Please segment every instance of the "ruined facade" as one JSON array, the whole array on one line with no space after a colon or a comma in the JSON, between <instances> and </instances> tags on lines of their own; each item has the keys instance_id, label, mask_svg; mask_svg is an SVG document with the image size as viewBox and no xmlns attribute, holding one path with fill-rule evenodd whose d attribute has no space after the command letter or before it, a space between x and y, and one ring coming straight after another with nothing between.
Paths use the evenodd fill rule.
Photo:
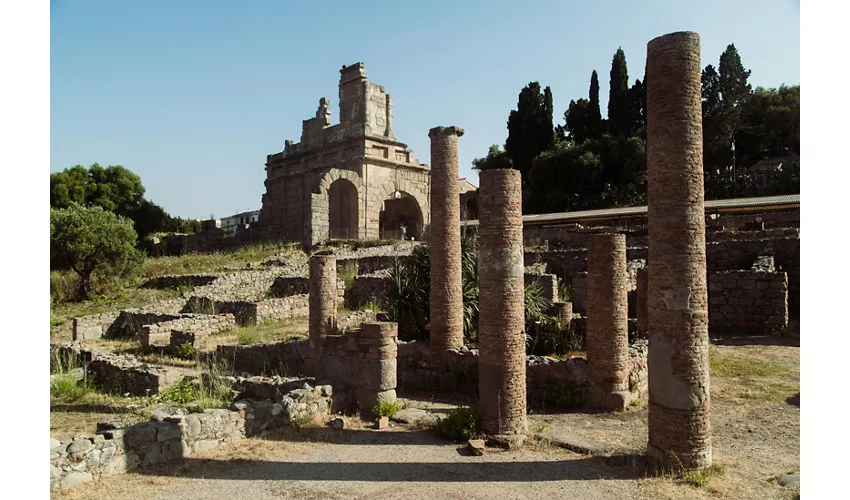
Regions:
<instances>
[{"instance_id":1,"label":"ruined facade","mask_svg":"<svg viewBox=\"0 0 850 500\"><path fill-rule=\"evenodd\" d=\"M430 176L429 166L418 163L408 146L396 140L392 127L392 100L383 87L367 81L366 67L362 62L342 68L339 85L340 123L331 126L331 105L328 99L321 97L315 117L303 121L301 139L298 143L286 139L284 150L268 156L266 166L267 176L259 224L263 238L312 244L331 238L360 239L395 238L402 237L420 240L430 220L429 196Z\"/></svg>"}]
</instances>

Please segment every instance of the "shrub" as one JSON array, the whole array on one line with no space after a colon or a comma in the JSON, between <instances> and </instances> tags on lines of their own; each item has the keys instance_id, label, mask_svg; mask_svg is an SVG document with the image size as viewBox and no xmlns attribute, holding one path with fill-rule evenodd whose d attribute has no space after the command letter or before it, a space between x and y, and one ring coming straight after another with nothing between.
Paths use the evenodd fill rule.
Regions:
<instances>
[{"instance_id":1,"label":"shrub","mask_svg":"<svg viewBox=\"0 0 850 500\"><path fill-rule=\"evenodd\" d=\"M200 393L199 389L193 380L185 378L178 383L169 387L162 395L163 401L181 404L185 404L193 402L199 399Z\"/></svg>"},{"instance_id":2,"label":"shrub","mask_svg":"<svg viewBox=\"0 0 850 500\"><path fill-rule=\"evenodd\" d=\"M370 301L366 303L361 305L360 308L361 311L370 311L377 312L381 311L381 310L380 306Z\"/></svg>"},{"instance_id":3,"label":"shrub","mask_svg":"<svg viewBox=\"0 0 850 500\"><path fill-rule=\"evenodd\" d=\"M90 392L92 385L90 380L79 380L73 375L67 373L57 374L52 376L50 382L50 393L51 397L68 401L76 401L82 398Z\"/></svg>"},{"instance_id":4,"label":"shrub","mask_svg":"<svg viewBox=\"0 0 850 500\"><path fill-rule=\"evenodd\" d=\"M70 269L79 275L80 283L76 299L88 299L93 293L93 276L105 282L120 277L130 277L135 275L139 268L143 258L141 252L135 248L136 234L131 220L114 214L99 207L89 208L74 204L66 209L51 209L50 218L50 235L51 269Z\"/></svg>"},{"instance_id":5,"label":"shrub","mask_svg":"<svg viewBox=\"0 0 850 500\"><path fill-rule=\"evenodd\" d=\"M474 438L480 434L481 418L480 412L477 408L465 407L460 407L447 415L446 419L440 419L437 425L437 429L440 434L455 441L463 441Z\"/></svg>"},{"instance_id":6,"label":"shrub","mask_svg":"<svg viewBox=\"0 0 850 500\"><path fill-rule=\"evenodd\" d=\"M188 360L193 359L197 356L197 351L191 343L186 342L180 345L176 349L176 356L181 359Z\"/></svg>"},{"instance_id":7,"label":"shrub","mask_svg":"<svg viewBox=\"0 0 850 500\"><path fill-rule=\"evenodd\" d=\"M546 315L533 319L527 319L526 326L526 354L543 355L563 355L573 352L585 351L585 337L581 328L568 328L560 322L557 317Z\"/></svg>"},{"instance_id":8,"label":"shrub","mask_svg":"<svg viewBox=\"0 0 850 500\"><path fill-rule=\"evenodd\" d=\"M258 334L254 331L247 329L239 333L238 342L241 345L252 345L256 344L260 342L260 338Z\"/></svg>"},{"instance_id":9,"label":"shrub","mask_svg":"<svg viewBox=\"0 0 850 500\"><path fill-rule=\"evenodd\" d=\"M374 407L373 412L377 417L393 417L402 407L401 403L395 402L385 402L380 403Z\"/></svg>"}]
</instances>

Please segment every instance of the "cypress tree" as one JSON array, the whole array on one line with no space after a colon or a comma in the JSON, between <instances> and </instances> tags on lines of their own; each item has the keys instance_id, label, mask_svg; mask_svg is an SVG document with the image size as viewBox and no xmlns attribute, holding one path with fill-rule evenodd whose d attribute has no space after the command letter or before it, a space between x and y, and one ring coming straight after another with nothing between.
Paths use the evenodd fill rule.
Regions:
<instances>
[{"instance_id":1,"label":"cypress tree","mask_svg":"<svg viewBox=\"0 0 850 500\"><path fill-rule=\"evenodd\" d=\"M623 49L619 47L613 58L610 74L610 84L608 108L608 119L610 132L614 135L626 135L629 131L629 119L628 92L629 88L628 83L628 75L626 59Z\"/></svg>"},{"instance_id":2,"label":"cypress tree","mask_svg":"<svg viewBox=\"0 0 850 500\"><path fill-rule=\"evenodd\" d=\"M587 122L587 130L589 138L594 139L600 138L602 134L602 120L599 99L599 85L597 72L593 69L590 84Z\"/></svg>"}]
</instances>

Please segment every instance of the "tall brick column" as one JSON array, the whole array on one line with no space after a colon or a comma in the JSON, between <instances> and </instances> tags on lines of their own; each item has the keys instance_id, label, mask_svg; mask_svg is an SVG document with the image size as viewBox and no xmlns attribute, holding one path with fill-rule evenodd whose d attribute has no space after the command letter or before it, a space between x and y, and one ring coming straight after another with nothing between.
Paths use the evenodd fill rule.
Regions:
<instances>
[{"instance_id":1,"label":"tall brick column","mask_svg":"<svg viewBox=\"0 0 850 500\"><path fill-rule=\"evenodd\" d=\"M441 357L446 350L463 347L463 318L460 233L460 208L458 184L458 138L464 134L463 129L456 127L434 127L429 132L431 143L431 182L430 201L431 213L430 236L431 267L430 280L430 336L429 345L433 357Z\"/></svg>"},{"instance_id":2,"label":"tall brick column","mask_svg":"<svg viewBox=\"0 0 850 500\"><path fill-rule=\"evenodd\" d=\"M493 435L523 434L527 431L526 410L526 365L524 321L524 278L521 173L513 168L480 171L479 210L479 276L480 284L479 307L479 390L484 432Z\"/></svg>"},{"instance_id":3,"label":"tall brick column","mask_svg":"<svg viewBox=\"0 0 850 500\"><path fill-rule=\"evenodd\" d=\"M636 306L636 323L637 335L644 338L647 336L648 326L647 297L648 270L645 268L637 269L636 280L635 300Z\"/></svg>"},{"instance_id":4,"label":"tall brick column","mask_svg":"<svg viewBox=\"0 0 850 500\"><path fill-rule=\"evenodd\" d=\"M585 406L609 409L623 409L629 404L628 305L626 246L625 234L591 234L587 256L588 279L586 304L587 320L587 358L590 364L590 380L592 386Z\"/></svg>"},{"instance_id":5,"label":"tall brick column","mask_svg":"<svg viewBox=\"0 0 850 500\"><path fill-rule=\"evenodd\" d=\"M313 350L317 358L321 356L324 340L328 335L333 333L336 322L336 300L338 293L338 286L336 274L336 260L334 256L320 255L315 255L310 258L309 265L309 321L310 339ZM319 376L319 372L314 375Z\"/></svg>"},{"instance_id":6,"label":"tall brick column","mask_svg":"<svg viewBox=\"0 0 850 500\"><path fill-rule=\"evenodd\" d=\"M648 231L648 297L647 301L649 342L648 366L649 382L649 435L647 457L651 466L678 466L678 461L688 468L705 468L712 463L710 420L705 224L702 146L700 43L698 33L680 32L656 38L648 43L646 69L647 91Z\"/></svg>"}]
</instances>

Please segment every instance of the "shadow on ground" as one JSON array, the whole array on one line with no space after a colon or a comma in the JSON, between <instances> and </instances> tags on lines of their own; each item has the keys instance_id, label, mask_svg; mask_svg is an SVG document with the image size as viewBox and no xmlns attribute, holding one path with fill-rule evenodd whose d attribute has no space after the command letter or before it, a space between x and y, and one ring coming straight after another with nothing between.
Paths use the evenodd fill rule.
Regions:
<instances>
[{"instance_id":1,"label":"shadow on ground","mask_svg":"<svg viewBox=\"0 0 850 500\"><path fill-rule=\"evenodd\" d=\"M411 445L430 445L435 449L426 456L438 458L442 456L451 460L422 461L416 460L418 452L391 450L381 454L385 459L377 462L363 461L297 461L187 458L173 464L133 471L141 475L169 477L230 480L358 481L373 482L528 482L574 480L635 479L643 477L643 469L635 464L631 456L616 459L582 456L565 452L557 454L552 461L510 460L511 451L491 450L483 457L468 456L462 444L453 444L429 431L383 431L339 429L297 429L285 428L262 437L266 441L303 442L316 442L364 446L377 445L390 445L401 448ZM411 461L392 461L392 456L415 458ZM494 461L493 455L500 455ZM606 471L600 475L600 468ZM521 456L529 456L523 451Z\"/></svg>"}]
</instances>

